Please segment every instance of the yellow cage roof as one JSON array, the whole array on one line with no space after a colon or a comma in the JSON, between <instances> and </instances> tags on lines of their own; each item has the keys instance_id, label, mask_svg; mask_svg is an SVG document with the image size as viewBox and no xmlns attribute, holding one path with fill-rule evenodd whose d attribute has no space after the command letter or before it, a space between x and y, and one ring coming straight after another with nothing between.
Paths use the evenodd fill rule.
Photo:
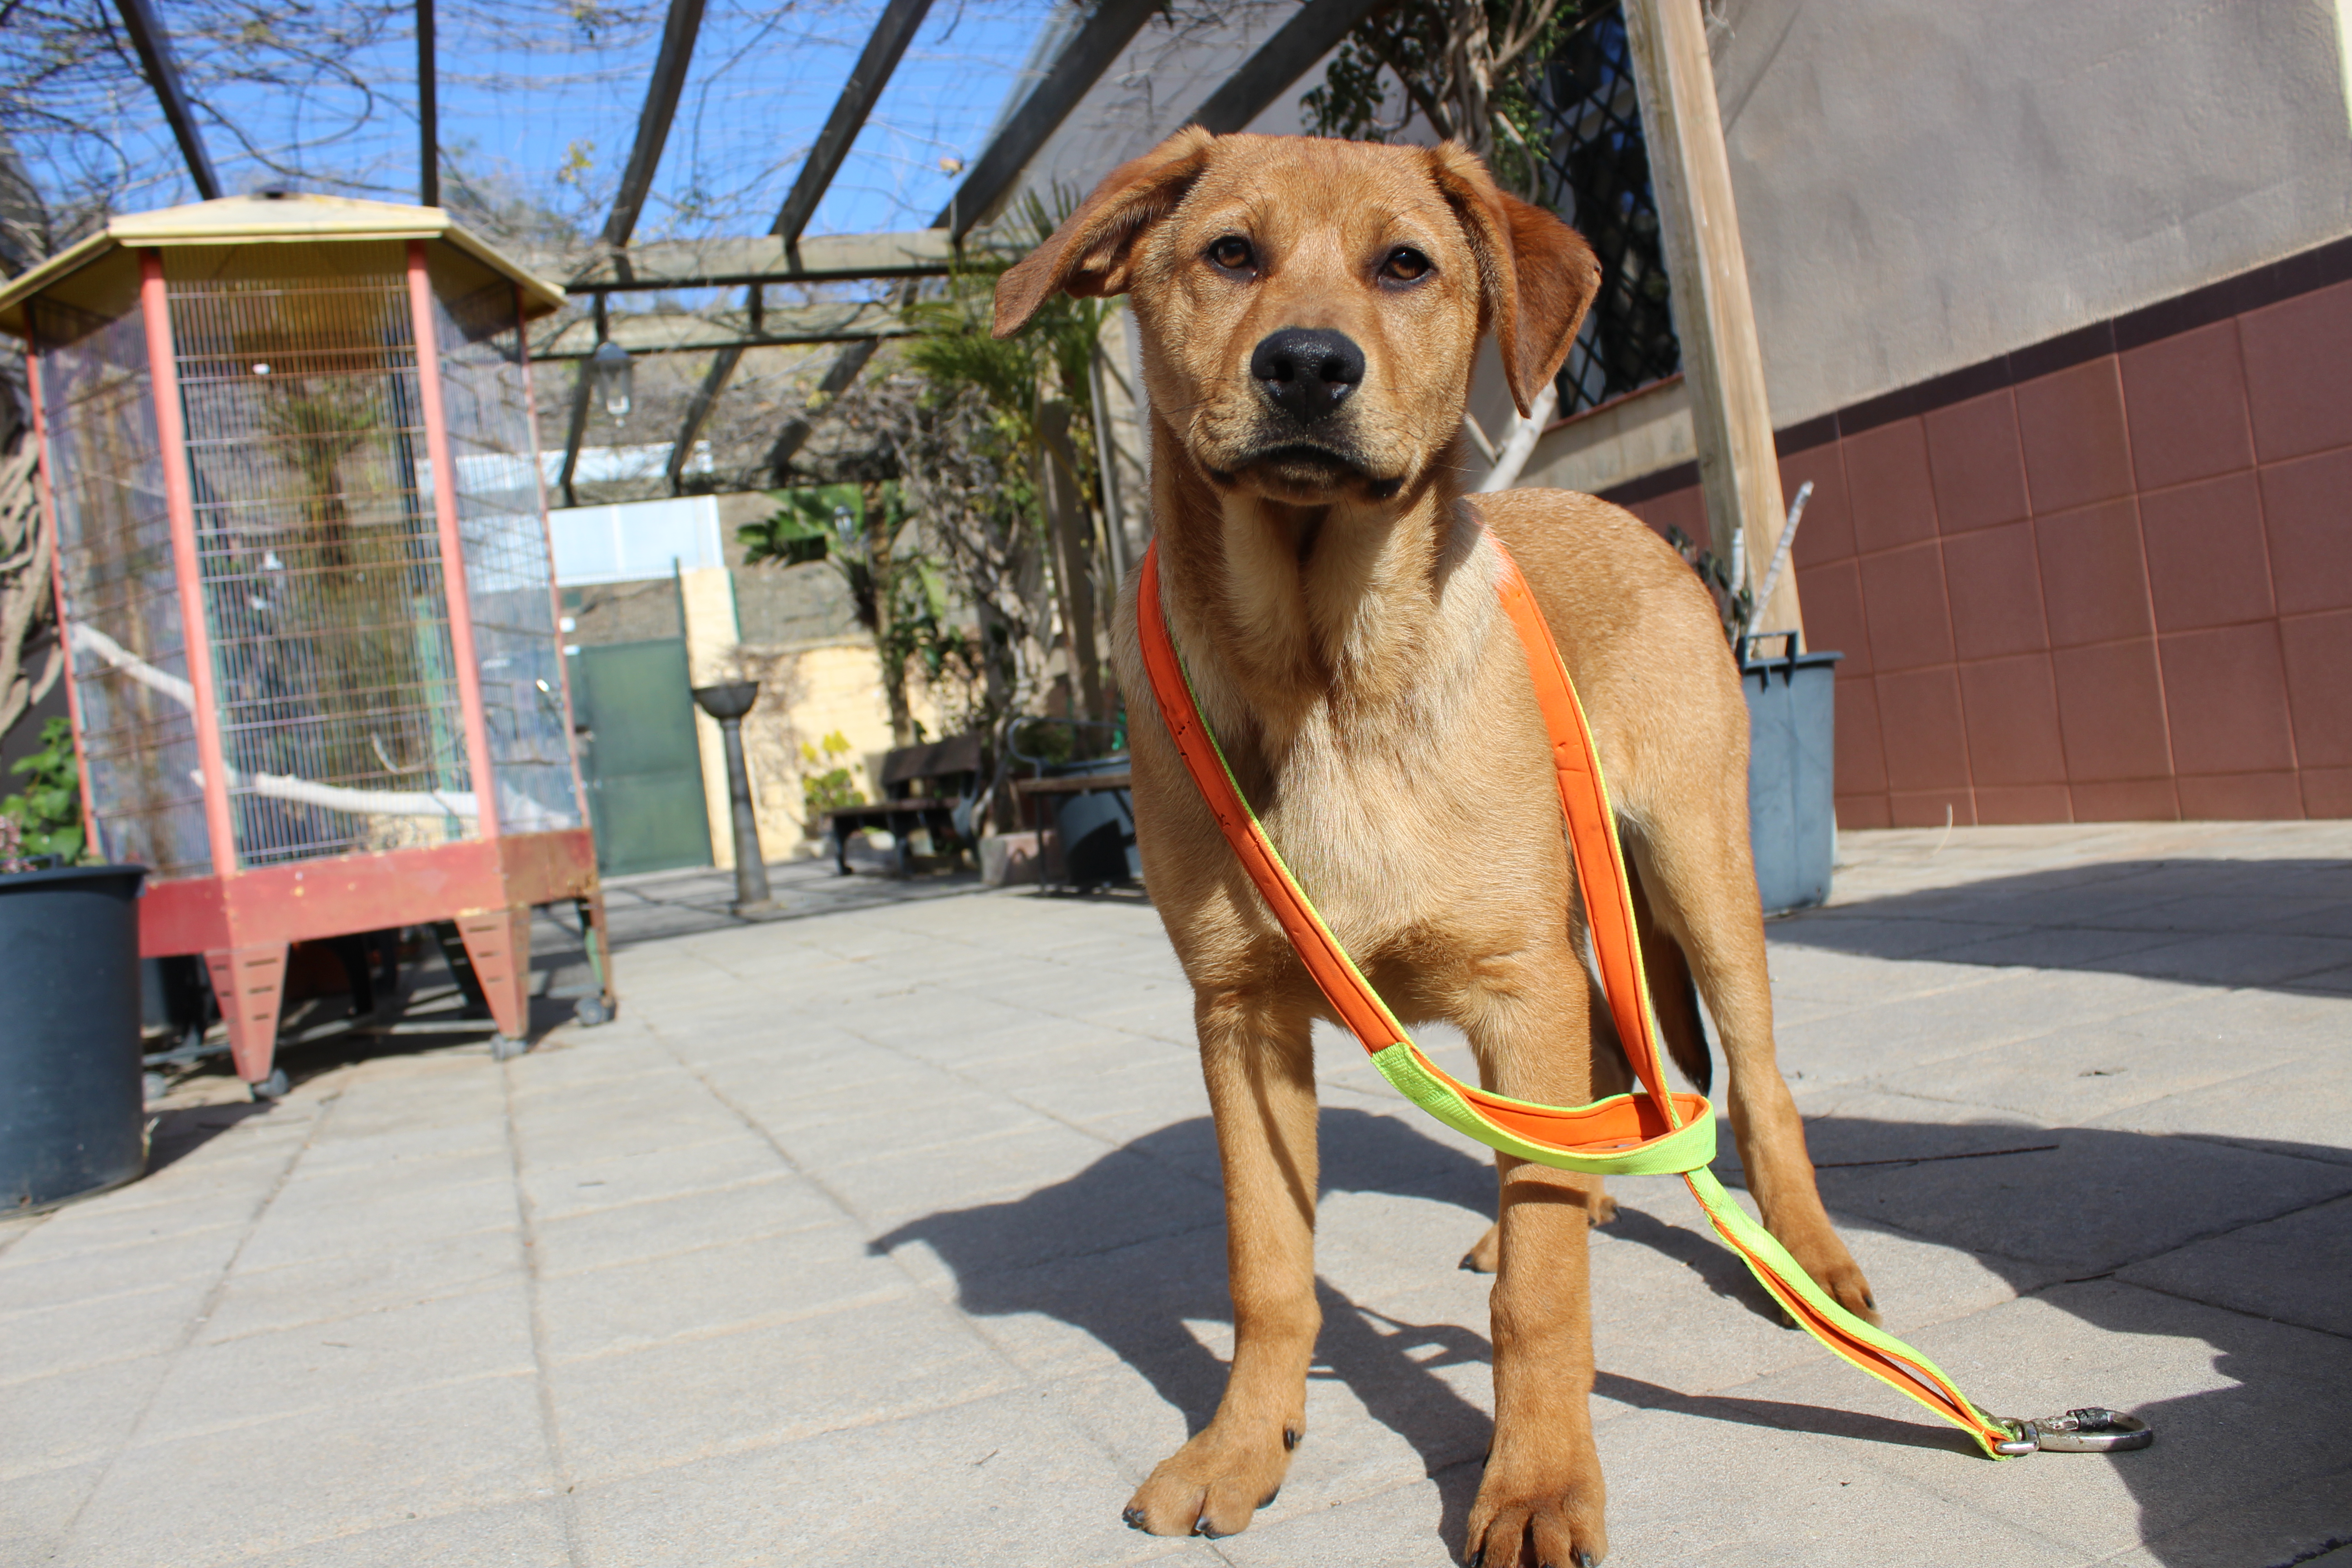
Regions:
<instances>
[{"instance_id":1,"label":"yellow cage roof","mask_svg":"<svg viewBox=\"0 0 2352 1568\"><path fill-rule=\"evenodd\" d=\"M0 331L23 338L26 332L25 301L118 248L422 238L447 242L520 286L526 320L559 310L566 300L562 287L534 275L460 226L444 209L315 195L291 194L243 195L115 216L100 230L0 287Z\"/></svg>"}]
</instances>

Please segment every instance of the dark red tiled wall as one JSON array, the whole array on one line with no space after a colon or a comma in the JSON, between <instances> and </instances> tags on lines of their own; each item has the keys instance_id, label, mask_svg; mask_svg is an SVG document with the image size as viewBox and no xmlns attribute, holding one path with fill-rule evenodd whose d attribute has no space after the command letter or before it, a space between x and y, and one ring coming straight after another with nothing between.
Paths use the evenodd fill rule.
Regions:
<instances>
[{"instance_id":1,"label":"dark red tiled wall","mask_svg":"<svg viewBox=\"0 0 2352 1568\"><path fill-rule=\"evenodd\" d=\"M1815 486L1794 551L1811 646L1844 651L1838 684L1838 816L1853 827L2065 820L2352 816L2352 281L2341 281L2168 332L2160 311L2106 325L2113 348L2039 375L1977 376L2006 384L1896 417L1840 418L1831 437L1782 457L1783 487ZM1692 485L1628 503L1654 526L1705 537L1699 491Z\"/></svg>"}]
</instances>

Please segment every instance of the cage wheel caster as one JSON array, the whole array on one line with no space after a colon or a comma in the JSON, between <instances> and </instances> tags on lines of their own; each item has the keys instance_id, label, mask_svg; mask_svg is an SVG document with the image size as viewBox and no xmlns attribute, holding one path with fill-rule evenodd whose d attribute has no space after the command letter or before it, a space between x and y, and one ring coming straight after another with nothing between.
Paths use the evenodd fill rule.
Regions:
<instances>
[{"instance_id":1,"label":"cage wheel caster","mask_svg":"<svg viewBox=\"0 0 2352 1568\"><path fill-rule=\"evenodd\" d=\"M504 1062L523 1055L529 1048L528 1042L499 1034L493 1037L491 1043L491 1054L495 1061Z\"/></svg>"},{"instance_id":2,"label":"cage wheel caster","mask_svg":"<svg viewBox=\"0 0 2352 1568\"><path fill-rule=\"evenodd\" d=\"M290 1085L283 1068L274 1068L268 1077L260 1080L248 1082L247 1087L250 1099L253 1102L261 1103L275 1101L284 1097L289 1090Z\"/></svg>"},{"instance_id":3,"label":"cage wheel caster","mask_svg":"<svg viewBox=\"0 0 2352 1568\"><path fill-rule=\"evenodd\" d=\"M601 997L593 995L578 999L575 1004L574 1020L583 1026L598 1026L610 1021L612 1014Z\"/></svg>"}]
</instances>

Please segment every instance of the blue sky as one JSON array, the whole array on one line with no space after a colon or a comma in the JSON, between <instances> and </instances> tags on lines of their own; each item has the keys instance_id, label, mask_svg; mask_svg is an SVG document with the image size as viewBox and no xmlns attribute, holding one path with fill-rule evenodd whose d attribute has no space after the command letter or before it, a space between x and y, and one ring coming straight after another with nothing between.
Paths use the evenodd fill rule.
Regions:
<instances>
[{"instance_id":1,"label":"blue sky","mask_svg":"<svg viewBox=\"0 0 2352 1568\"><path fill-rule=\"evenodd\" d=\"M442 0L437 8L441 142L467 174L562 209L591 232L601 226L634 136L666 9L662 0L605 5L602 0ZM636 238L765 230L882 8L882 1L799 0L781 6L709 0L680 107ZM809 228L812 234L873 231L927 225L957 183L940 160L973 158L1015 89L1055 0L938 0ZM335 62L353 78L295 92L231 80L232 53L190 38L180 51L190 83L226 124L208 124L206 143L226 189L246 190L269 178L247 145L299 158L312 190L415 200L417 156L414 39L402 15ZM194 198L143 83L126 82L113 130L139 174L123 205L142 209ZM20 147L38 178L50 149ZM174 0L158 0L164 26L173 26Z\"/></svg>"}]
</instances>

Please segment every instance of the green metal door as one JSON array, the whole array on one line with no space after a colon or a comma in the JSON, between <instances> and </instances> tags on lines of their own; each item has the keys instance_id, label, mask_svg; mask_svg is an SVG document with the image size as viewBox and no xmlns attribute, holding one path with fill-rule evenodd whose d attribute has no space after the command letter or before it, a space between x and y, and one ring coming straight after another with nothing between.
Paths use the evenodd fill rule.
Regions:
<instances>
[{"instance_id":1,"label":"green metal door","mask_svg":"<svg viewBox=\"0 0 2352 1568\"><path fill-rule=\"evenodd\" d=\"M600 873L610 875L710 865L712 858L686 647L682 637L582 647L571 656L572 690Z\"/></svg>"}]
</instances>

